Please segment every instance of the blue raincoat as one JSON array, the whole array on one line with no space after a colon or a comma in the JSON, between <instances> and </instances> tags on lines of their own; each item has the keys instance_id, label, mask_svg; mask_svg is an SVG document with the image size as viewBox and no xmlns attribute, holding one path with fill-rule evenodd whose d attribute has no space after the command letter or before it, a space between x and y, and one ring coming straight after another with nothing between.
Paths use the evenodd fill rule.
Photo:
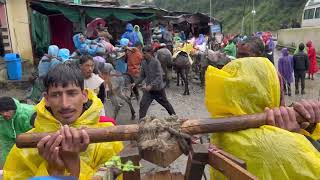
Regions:
<instances>
[{"instance_id":1,"label":"blue raincoat","mask_svg":"<svg viewBox=\"0 0 320 180\"><path fill-rule=\"evenodd\" d=\"M60 49L58 55L58 59L59 57L62 61L63 62L67 61L68 59L69 61L70 55L70 51L68 49L64 48L62 49Z\"/></svg>"},{"instance_id":2,"label":"blue raincoat","mask_svg":"<svg viewBox=\"0 0 320 180\"><path fill-rule=\"evenodd\" d=\"M126 32L120 37L123 38L130 39L128 40L132 43L131 44L130 46L134 46L137 42L140 42L138 35L134 30L134 26L133 28L132 24L128 23L130 24L127 24L126 28Z\"/></svg>"}]
</instances>

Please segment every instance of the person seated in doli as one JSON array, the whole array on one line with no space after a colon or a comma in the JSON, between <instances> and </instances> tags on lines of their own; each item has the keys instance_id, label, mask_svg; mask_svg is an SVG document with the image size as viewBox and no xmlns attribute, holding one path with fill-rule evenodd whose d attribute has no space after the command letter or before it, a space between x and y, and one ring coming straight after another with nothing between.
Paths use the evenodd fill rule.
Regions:
<instances>
[{"instance_id":1,"label":"person seated in doli","mask_svg":"<svg viewBox=\"0 0 320 180\"><path fill-rule=\"evenodd\" d=\"M100 166L101 166L113 156L117 155L123 148L122 142L111 142L90 144L90 139L84 127L93 128L112 126L112 123L99 123L99 113L102 109L103 105L99 98L90 90L84 88L84 78L80 69L73 63L65 63L58 65L48 73L44 80L45 89L45 93L44 97L36 107L37 116L35 120L35 126L30 132L57 132L52 135L45 137L38 142L37 148L21 149L14 146L8 156L4 168L3 180L12 179L27 179L34 176L74 176L81 180L87 180L92 178Z\"/></svg>"},{"instance_id":2,"label":"person seated in doli","mask_svg":"<svg viewBox=\"0 0 320 180\"><path fill-rule=\"evenodd\" d=\"M280 94L280 81L276 70L272 63L267 59L262 57L251 57L233 60L220 70L211 66L208 67L206 75L206 93L205 100L207 108L213 118L259 113L267 112L267 124L258 128L253 128L236 132L214 133L211 138L211 142L218 147L246 162L248 171L259 179L318 179L320 176L320 153L301 133L308 136L315 141L320 140L320 115L318 111L320 104L318 101L302 101L293 104L293 107L286 107L283 100L284 96ZM307 122L298 125L295 114L297 111ZM215 179L223 179L221 174L214 172L211 177ZM312 124L307 129L302 131L301 129L306 128L309 123Z\"/></svg>"},{"instance_id":3,"label":"person seated in doli","mask_svg":"<svg viewBox=\"0 0 320 180\"><path fill-rule=\"evenodd\" d=\"M77 53L81 54L79 55L88 54L92 56L95 56L97 52L105 52L106 50L106 48L103 43L99 42L99 38L94 40L90 40L86 38L83 34L79 33L73 36L73 40L76 50L77 48Z\"/></svg>"},{"instance_id":4,"label":"person seated in doli","mask_svg":"<svg viewBox=\"0 0 320 180\"><path fill-rule=\"evenodd\" d=\"M9 97L0 97L0 127L1 129L0 134L1 156L0 165L2 170L3 166L8 154L16 141L16 136L20 134L28 131L32 128L35 116L35 110L34 106L26 104L21 103L16 99Z\"/></svg>"}]
</instances>

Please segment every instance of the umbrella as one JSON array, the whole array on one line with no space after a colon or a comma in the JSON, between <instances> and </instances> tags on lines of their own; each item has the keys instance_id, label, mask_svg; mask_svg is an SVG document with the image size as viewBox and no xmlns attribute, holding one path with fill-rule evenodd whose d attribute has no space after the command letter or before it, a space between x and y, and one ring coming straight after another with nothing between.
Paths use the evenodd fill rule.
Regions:
<instances>
[{"instance_id":1,"label":"umbrella","mask_svg":"<svg viewBox=\"0 0 320 180\"><path fill-rule=\"evenodd\" d=\"M100 18L97 18L95 19L88 24L87 23L87 27L86 36L88 37L92 37L94 32L96 31L96 28L98 24L102 24L104 27L106 24L106 23L104 19Z\"/></svg>"}]
</instances>

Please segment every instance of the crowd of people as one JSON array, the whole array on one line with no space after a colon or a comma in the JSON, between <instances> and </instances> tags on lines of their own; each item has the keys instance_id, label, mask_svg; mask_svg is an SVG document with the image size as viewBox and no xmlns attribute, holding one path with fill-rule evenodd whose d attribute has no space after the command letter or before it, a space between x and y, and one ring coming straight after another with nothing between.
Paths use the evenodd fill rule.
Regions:
<instances>
[{"instance_id":1,"label":"crowd of people","mask_svg":"<svg viewBox=\"0 0 320 180\"><path fill-rule=\"evenodd\" d=\"M285 81L284 86L285 95L291 96L291 84L293 81L293 75L294 73L295 85L295 95L299 94L299 91L302 95L305 94L305 78L307 73L308 75L308 79L314 80L314 74L318 72L318 67L315 48L313 46L311 41L310 41L306 44L307 48L307 50L303 43L300 43L293 56L289 55L288 49L283 47L282 51L282 55L279 60L278 65L278 69L284 81ZM301 83L301 91L300 91L299 86L300 81Z\"/></svg>"},{"instance_id":2,"label":"crowd of people","mask_svg":"<svg viewBox=\"0 0 320 180\"><path fill-rule=\"evenodd\" d=\"M110 43L112 37L100 23L92 34L96 39L89 39L83 34L76 34L73 38L76 50L71 56L69 50L53 45L49 46L48 53L41 58L38 67L38 77L33 90L37 89L38 95L31 94L40 101L36 106L21 103L16 99L9 97L0 97L0 126L4 129L0 134L2 155L1 160L4 172L3 179L27 179L34 176L73 176L79 179L91 179L100 167L112 157L118 154L123 148L123 142L110 142L91 144L86 128L106 127L116 125L117 117L108 115L105 110L106 100L116 94L115 87L130 87L140 103L139 121L146 116L150 105L154 99L165 108L169 115L175 115L176 111L167 98L165 89L168 82L161 59L172 59L175 48L181 44L191 44L191 51L206 51L209 39L204 35L200 34L195 37L186 36L183 31L173 33L165 28L155 28L152 45L145 41L137 25L127 24L126 29L117 46ZM320 177L320 103L315 100L304 100L288 106L284 102L285 95L291 95L291 85L294 73L296 89L295 94L299 93L299 83L301 79L301 94L305 93L304 79L307 71L312 80L317 70L316 54L311 42L307 43L307 54L304 45L300 44L297 51L293 56L289 55L288 49L284 48L278 66L279 74L273 64L274 44L269 33L247 37L235 37L229 40L222 50L234 60L219 68L209 66L206 73L206 87L205 99L207 108L213 117L222 117L266 112L267 116L267 126L235 132L212 134L211 142L226 151L245 161L249 172L261 179L315 179ZM15 146L16 136L25 132L57 132L41 139L36 148L20 149ZM296 112L304 118L304 122L297 121ZM138 87L142 89L143 94L140 100ZM213 171L212 178L222 175ZM123 75L129 75L129 83L124 79ZM114 98L112 103L119 104Z\"/></svg>"}]
</instances>

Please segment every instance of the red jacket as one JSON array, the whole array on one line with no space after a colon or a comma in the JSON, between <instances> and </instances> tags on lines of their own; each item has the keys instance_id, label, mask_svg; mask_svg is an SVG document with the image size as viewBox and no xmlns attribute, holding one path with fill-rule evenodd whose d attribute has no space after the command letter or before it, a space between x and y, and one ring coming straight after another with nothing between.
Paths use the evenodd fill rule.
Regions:
<instances>
[{"instance_id":1,"label":"red jacket","mask_svg":"<svg viewBox=\"0 0 320 180\"><path fill-rule=\"evenodd\" d=\"M127 51L127 56L128 74L129 74L134 77L137 78L140 76L140 67L143 57L143 55L141 51L137 48L131 48L131 49Z\"/></svg>"}]
</instances>

